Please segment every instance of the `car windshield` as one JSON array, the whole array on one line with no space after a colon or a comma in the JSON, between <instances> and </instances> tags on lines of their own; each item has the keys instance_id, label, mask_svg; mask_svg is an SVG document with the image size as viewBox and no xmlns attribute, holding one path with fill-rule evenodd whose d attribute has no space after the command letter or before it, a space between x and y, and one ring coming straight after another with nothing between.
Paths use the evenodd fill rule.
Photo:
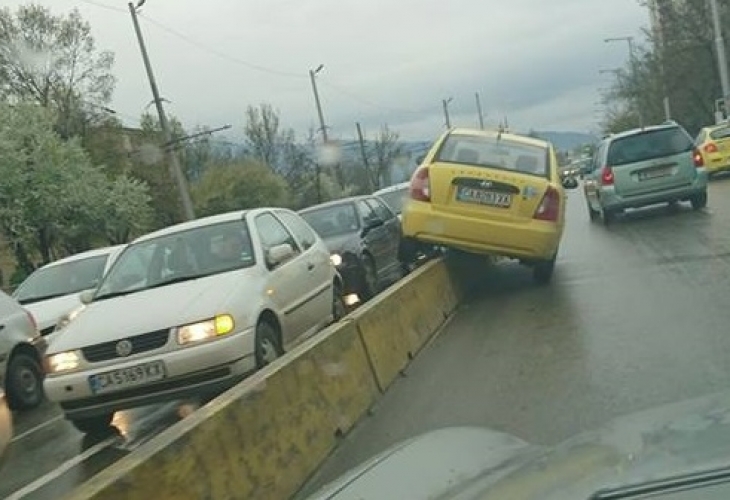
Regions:
<instances>
[{"instance_id":1,"label":"car windshield","mask_svg":"<svg viewBox=\"0 0 730 500\"><path fill-rule=\"evenodd\" d=\"M513 171L543 177L549 177L549 170L547 161L548 155L545 147L528 144L505 138L451 134L444 142L436 157L436 161L471 165Z\"/></svg>"},{"instance_id":2,"label":"car windshield","mask_svg":"<svg viewBox=\"0 0 730 500\"><path fill-rule=\"evenodd\" d=\"M710 137L714 140L722 139L730 137L730 127L723 127L714 130L709 133Z\"/></svg>"},{"instance_id":3,"label":"car windshield","mask_svg":"<svg viewBox=\"0 0 730 500\"><path fill-rule=\"evenodd\" d=\"M619 166L644 161L655 158L670 156L689 151L693 148L693 142L689 136L679 128L674 127L646 131L613 140L608 151L607 164L613 166Z\"/></svg>"},{"instance_id":4,"label":"car windshield","mask_svg":"<svg viewBox=\"0 0 730 500\"><path fill-rule=\"evenodd\" d=\"M359 220L353 203L343 203L315 209L300 214L318 234L323 238L332 237L351 233L358 230L360 226Z\"/></svg>"},{"instance_id":5,"label":"car windshield","mask_svg":"<svg viewBox=\"0 0 730 500\"><path fill-rule=\"evenodd\" d=\"M127 247L111 268L96 294L95 299L140 291L146 289L248 267L256 264L249 233L245 222L237 220L180 231L135 243Z\"/></svg>"},{"instance_id":6,"label":"car windshield","mask_svg":"<svg viewBox=\"0 0 730 500\"><path fill-rule=\"evenodd\" d=\"M408 192L408 187L404 187L397 190L382 193L378 195L396 214L400 214L402 211L403 204Z\"/></svg>"},{"instance_id":7,"label":"car windshield","mask_svg":"<svg viewBox=\"0 0 730 500\"><path fill-rule=\"evenodd\" d=\"M92 257L84 258L39 269L30 275L19 287L13 295L22 305L51 298L75 293L92 288L97 285L102 278L108 255L100 255Z\"/></svg>"}]
</instances>

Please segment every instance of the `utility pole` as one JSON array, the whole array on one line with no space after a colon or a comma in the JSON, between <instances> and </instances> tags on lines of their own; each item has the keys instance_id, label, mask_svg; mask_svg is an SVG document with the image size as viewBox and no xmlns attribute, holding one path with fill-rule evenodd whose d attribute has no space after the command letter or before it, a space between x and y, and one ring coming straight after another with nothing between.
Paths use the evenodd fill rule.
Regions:
<instances>
[{"instance_id":1,"label":"utility pole","mask_svg":"<svg viewBox=\"0 0 730 500\"><path fill-rule=\"evenodd\" d=\"M360 123L356 121L356 126L361 154L364 166L365 167L368 186L367 186L369 191L373 191L372 181L371 176L370 168L364 141L364 137L362 131ZM376 179L377 186L375 187L379 187L379 183Z\"/></svg>"},{"instance_id":2,"label":"utility pole","mask_svg":"<svg viewBox=\"0 0 730 500\"><path fill-rule=\"evenodd\" d=\"M165 150L171 176L175 182L179 193L180 200L186 220L191 220L195 219L194 209L188 188L186 179L182 171L177 155L169 146L173 141L172 135L169 129L169 125L164 111L158 89L144 42L137 16L137 8L143 4L145 0L140 0L136 8L131 2L128 5L133 22L151 89L165 143Z\"/></svg>"},{"instance_id":3,"label":"utility pole","mask_svg":"<svg viewBox=\"0 0 730 500\"><path fill-rule=\"evenodd\" d=\"M484 121L482 109L479 92L475 93L476 104L479 122L480 129L484 131Z\"/></svg>"},{"instance_id":4,"label":"utility pole","mask_svg":"<svg viewBox=\"0 0 730 500\"><path fill-rule=\"evenodd\" d=\"M726 117L730 106L730 80L728 76L728 68L724 42L721 30L721 26L717 0L710 0L710 2L714 31L719 73L723 98L725 105L725 109Z\"/></svg>"},{"instance_id":5,"label":"utility pole","mask_svg":"<svg viewBox=\"0 0 730 500\"><path fill-rule=\"evenodd\" d=\"M447 99L443 99L442 102L443 109L445 120L445 124L447 129L451 128L450 116L449 118L448 104L453 100L452 96Z\"/></svg>"},{"instance_id":6,"label":"utility pole","mask_svg":"<svg viewBox=\"0 0 730 500\"><path fill-rule=\"evenodd\" d=\"M315 101L317 111L320 124L320 128L322 135L323 140L326 144L328 142L328 138L327 127L326 127L322 109L320 99L316 82L316 74L320 72L324 68L323 64L321 64L314 70L309 70L310 79Z\"/></svg>"},{"instance_id":7,"label":"utility pole","mask_svg":"<svg viewBox=\"0 0 730 500\"><path fill-rule=\"evenodd\" d=\"M603 39L606 43L618 41L625 41L628 43L630 62L632 76L636 81L638 78L637 61L635 53L635 49L632 36L624 36L622 37L616 37ZM637 95L634 105L638 116L640 128L644 126L644 120L639 97Z\"/></svg>"}]
</instances>

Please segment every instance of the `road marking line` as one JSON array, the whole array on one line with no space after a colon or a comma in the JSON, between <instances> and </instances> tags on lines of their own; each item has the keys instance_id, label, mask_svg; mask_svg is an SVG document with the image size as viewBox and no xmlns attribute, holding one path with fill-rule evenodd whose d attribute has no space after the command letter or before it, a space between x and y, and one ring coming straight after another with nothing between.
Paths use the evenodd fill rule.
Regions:
<instances>
[{"instance_id":1,"label":"road marking line","mask_svg":"<svg viewBox=\"0 0 730 500\"><path fill-rule=\"evenodd\" d=\"M16 491L5 499L7 500L20 500L27 495L36 491L58 478L70 470L118 440L120 436L114 435L104 440L89 448L82 453L70 459L57 468L40 477L31 483Z\"/></svg>"},{"instance_id":2,"label":"road marking line","mask_svg":"<svg viewBox=\"0 0 730 500\"><path fill-rule=\"evenodd\" d=\"M62 415L58 415L53 418L26 431L13 437L11 440L11 443L22 439L33 433L62 419Z\"/></svg>"}]
</instances>

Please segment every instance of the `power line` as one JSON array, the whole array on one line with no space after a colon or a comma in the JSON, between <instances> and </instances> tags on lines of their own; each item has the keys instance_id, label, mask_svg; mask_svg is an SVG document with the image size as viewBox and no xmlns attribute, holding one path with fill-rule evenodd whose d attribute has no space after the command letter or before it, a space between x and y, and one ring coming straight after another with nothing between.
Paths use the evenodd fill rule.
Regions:
<instances>
[{"instance_id":1,"label":"power line","mask_svg":"<svg viewBox=\"0 0 730 500\"><path fill-rule=\"evenodd\" d=\"M126 14L126 11L123 9L109 5L94 1L95 0L80 0L81 2L101 8L117 12L120 12Z\"/></svg>"}]
</instances>

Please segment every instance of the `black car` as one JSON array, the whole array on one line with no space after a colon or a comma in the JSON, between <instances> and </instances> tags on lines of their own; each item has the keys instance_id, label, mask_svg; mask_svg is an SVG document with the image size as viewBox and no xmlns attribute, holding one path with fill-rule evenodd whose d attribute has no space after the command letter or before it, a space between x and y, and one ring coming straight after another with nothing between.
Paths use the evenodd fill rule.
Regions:
<instances>
[{"instance_id":1,"label":"black car","mask_svg":"<svg viewBox=\"0 0 730 500\"><path fill-rule=\"evenodd\" d=\"M332 258L344 281L345 295L357 294L358 299L364 302L380 290L382 286L401 277L403 267L399 259L399 250L401 235L400 222L394 213L382 200L374 196L356 196L309 207L299 212L301 215L328 245Z\"/></svg>"}]
</instances>

